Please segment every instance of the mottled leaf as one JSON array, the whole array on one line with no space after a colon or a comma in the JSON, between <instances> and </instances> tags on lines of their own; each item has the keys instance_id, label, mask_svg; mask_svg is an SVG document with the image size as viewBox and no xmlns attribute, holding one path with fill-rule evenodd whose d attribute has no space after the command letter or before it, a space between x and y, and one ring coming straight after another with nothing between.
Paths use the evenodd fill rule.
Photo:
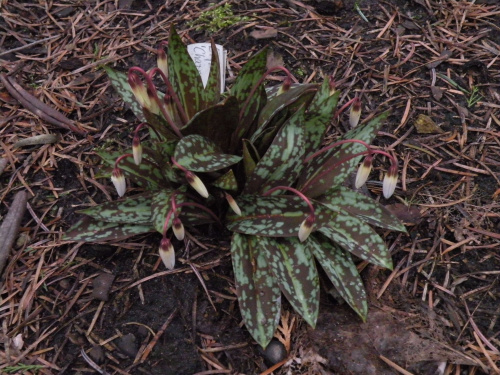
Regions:
<instances>
[{"instance_id":1,"label":"mottled leaf","mask_svg":"<svg viewBox=\"0 0 500 375\"><path fill-rule=\"evenodd\" d=\"M95 220L89 217L85 217L72 226L64 235L63 239L69 241L101 242L106 241L112 241L121 240L136 235L150 232L155 229L150 225L125 224L104 222Z\"/></svg>"},{"instance_id":2,"label":"mottled leaf","mask_svg":"<svg viewBox=\"0 0 500 375\"><path fill-rule=\"evenodd\" d=\"M226 168L239 162L242 158L239 156L226 154L222 153L215 143L205 137L198 135L189 135L180 140L177 144L174 156L177 162L182 166L191 171L198 172L214 172Z\"/></svg>"},{"instance_id":3,"label":"mottled leaf","mask_svg":"<svg viewBox=\"0 0 500 375\"><path fill-rule=\"evenodd\" d=\"M137 118L142 122L146 122L140 103L136 99L132 91L128 82L128 77L126 73L120 72L115 70L108 66L103 66L103 70L104 69L114 88L118 93L121 97L124 102L132 111Z\"/></svg>"},{"instance_id":4,"label":"mottled leaf","mask_svg":"<svg viewBox=\"0 0 500 375\"><path fill-rule=\"evenodd\" d=\"M257 164L251 176L249 177L244 189L244 193L264 192L269 189L280 185L290 186L296 179L300 172L302 165L302 160L304 149L304 131L302 127L302 122L305 108L301 108L289 119L277 136L267 151Z\"/></svg>"},{"instance_id":5,"label":"mottled leaf","mask_svg":"<svg viewBox=\"0 0 500 375\"><path fill-rule=\"evenodd\" d=\"M234 133L232 139L232 149L235 149L239 144L242 138L246 136L250 127L261 109L265 104L267 96L262 83L250 97L250 95L255 86L266 72L267 56L267 48L265 48L251 58L242 68L231 90L231 95L237 98L241 112L238 127Z\"/></svg>"},{"instance_id":6,"label":"mottled leaf","mask_svg":"<svg viewBox=\"0 0 500 375\"><path fill-rule=\"evenodd\" d=\"M392 262L391 257L385 243L382 239L370 226L354 216L344 211L334 212L336 219L328 223L323 223L318 226L318 231L325 235L331 240L360 258L376 265L387 268L392 269Z\"/></svg>"},{"instance_id":7,"label":"mottled leaf","mask_svg":"<svg viewBox=\"0 0 500 375\"><path fill-rule=\"evenodd\" d=\"M307 204L303 200L296 196L267 196L243 195L236 199L237 203L241 210L241 217L229 211L227 228L232 231L241 233L261 236L280 237L284 237L297 236L300 225L309 213Z\"/></svg>"},{"instance_id":8,"label":"mottled leaf","mask_svg":"<svg viewBox=\"0 0 500 375\"><path fill-rule=\"evenodd\" d=\"M276 97L272 100L269 100L260 113L258 120L258 128L252 136L251 141L254 142L259 138L261 132L265 130L272 119L284 109L290 107L292 103L300 100L301 104L309 101L317 90L317 85L313 84L304 84L292 88Z\"/></svg>"},{"instance_id":9,"label":"mottled leaf","mask_svg":"<svg viewBox=\"0 0 500 375\"><path fill-rule=\"evenodd\" d=\"M360 153L366 151L365 147L357 143L349 143L331 149L324 152L307 162L299 179L298 185L298 189L309 197L314 198L324 193L331 188L341 185L352 172L355 171L362 156L354 156ZM376 117L366 124L353 129L344 135L341 139L354 139L361 140L367 143L371 143L375 137L379 128L382 124L383 120L388 116L389 112L386 112Z\"/></svg>"},{"instance_id":10,"label":"mottled leaf","mask_svg":"<svg viewBox=\"0 0 500 375\"><path fill-rule=\"evenodd\" d=\"M107 202L78 211L79 212L91 216L93 219L107 222L122 223L126 224L151 225L151 198L150 194L142 194L115 201Z\"/></svg>"},{"instance_id":11,"label":"mottled leaf","mask_svg":"<svg viewBox=\"0 0 500 375\"><path fill-rule=\"evenodd\" d=\"M302 243L295 237L283 239L279 238L258 237L258 244L263 250L269 268L278 281L279 287L287 299L298 313L304 318L307 323L313 327L315 326L319 309L319 280L313 256L306 243Z\"/></svg>"},{"instance_id":12,"label":"mottled leaf","mask_svg":"<svg viewBox=\"0 0 500 375\"><path fill-rule=\"evenodd\" d=\"M119 164L120 169L123 171L125 176L130 178L135 182L140 183L141 181L146 182L150 185L150 188L155 189L164 186L168 186L171 184L164 178L164 171L157 165L148 158L143 158L143 159L140 165L136 165L132 156L130 156L121 160ZM107 164L114 166L116 158L124 154L117 152L113 152L111 153L101 150L95 151Z\"/></svg>"},{"instance_id":13,"label":"mottled leaf","mask_svg":"<svg viewBox=\"0 0 500 375\"><path fill-rule=\"evenodd\" d=\"M219 188L224 190L233 191L237 191L238 189L238 184L236 178L232 169L230 169L230 170L213 182L212 181L211 185Z\"/></svg>"},{"instance_id":14,"label":"mottled leaf","mask_svg":"<svg viewBox=\"0 0 500 375\"><path fill-rule=\"evenodd\" d=\"M197 134L205 137L213 141L221 150L228 151L230 147L231 135L237 127L239 112L238 103L235 97L230 96L225 101L197 113L185 127L180 130L185 135Z\"/></svg>"},{"instance_id":15,"label":"mottled leaf","mask_svg":"<svg viewBox=\"0 0 500 375\"><path fill-rule=\"evenodd\" d=\"M172 209L172 203L171 199L173 194L175 193L175 199L177 206L185 201L185 195L177 191L172 190L168 189L163 189L152 196L151 211L151 217L154 228L160 233L163 233L163 229L167 216L168 212ZM172 214L168 224L168 229L171 225L174 217ZM178 213L183 212L179 208Z\"/></svg>"},{"instance_id":16,"label":"mottled leaf","mask_svg":"<svg viewBox=\"0 0 500 375\"><path fill-rule=\"evenodd\" d=\"M309 106L305 116L304 124L306 145L305 146L306 151L304 155L307 158L320 148L329 125L333 118L334 113L337 106L340 91L336 91L333 95L330 96L330 89L328 80L325 80L313 99Z\"/></svg>"},{"instance_id":17,"label":"mottled leaf","mask_svg":"<svg viewBox=\"0 0 500 375\"><path fill-rule=\"evenodd\" d=\"M202 80L196 67L193 61L180 37L177 33L172 23L170 30L169 42L167 51L169 79L175 92L178 96L189 120L197 113L202 109L203 100L201 95L204 90Z\"/></svg>"},{"instance_id":18,"label":"mottled leaf","mask_svg":"<svg viewBox=\"0 0 500 375\"><path fill-rule=\"evenodd\" d=\"M219 102L220 98L221 86L221 78L219 56L214 42L212 39L211 44L211 62L209 74L207 84L202 92L202 97L204 104L204 109L214 105Z\"/></svg>"},{"instance_id":19,"label":"mottled leaf","mask_svg":"<svg viewBox=\"0 0 500 375\"><path fill-rule=\"evenodd\" d=\"M329 209L336 212L342 210L347 212L372 225L398 231L406 232L405 227L397 217L391 213L384 207L370 198L364 195L342 186L339 187L318 198L317 201Z\"/></svg>"},{"instance_id":20,"label":"mottled leaf","mask_svg":"<svg viewBox=\"0 0 500 375\"><path fill-rule=\"evenodd\" d=\"M367 297L362 280L354 263L351 258L350 254L333 244L328 239L318 234L311 237L306 241L313 254L342 298L358 313L363 320L366 320L368 309Z\"/></svg>"},{"instance_id":21,"label":"mottled leaf","mask_svg":"<svg viewBox=\"0 0 500 375\"><path fill-rule=\"evenodd\" d=\"M255 236L249 236L242 234L234 233L231 242L231 252L236 288L240 310L243 320L249 332L256 341L265 349L272 338L276 329L280 318L281 296L280 290L276 279L272 274L269 269L265 255L267 249L260 246Z\"/></svg>"}]
</instances>

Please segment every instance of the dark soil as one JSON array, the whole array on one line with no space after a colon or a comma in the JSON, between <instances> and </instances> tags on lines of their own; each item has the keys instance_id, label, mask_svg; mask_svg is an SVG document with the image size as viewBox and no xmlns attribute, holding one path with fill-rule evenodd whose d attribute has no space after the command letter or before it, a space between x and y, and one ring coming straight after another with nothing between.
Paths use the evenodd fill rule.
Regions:
<instances>
[{"instance_id":1,"label":"dark soil","mask_svg":"<svg viewBox=\"0 0 500 375\"><path fill-rule=\"evenodd\" d=\"M394 256L395 272L359 264L372 303L368 323L364 323L324 284L317 330L305 326L285 302L284 307L298 322L293 329L289 361L274 374L398 374L397 365L413 374L493 374L500 360L500 311L498 307L500 264L500 207L498 203L500 170L499 93L500 7L485 1L323 1L301 1L229 1L235 14L253 17L253 21L236 24L211 35L228 50L231 78L252 54L268 44L299 81L321 81L321 75L334 75L344 103L357 92L362 98L365 118L391 107L392 113L376 142L382 147L393 147L405 172L394 199L387 201L408 224L408 235L380 231ZM45 103L54 106L89 132L85 138L45 123L22 107L0 87L0 141L9 166L0 175L0 219L8 212L14 192L27 188L33 194L20 229L21 239L12 251L0 285L0 343L0 370L23 374L80 374L100 372L110 374L259 374L272 366L262 349L254 342L242 324L235 293L227 234L209 226L192 233L196 238L175 245L178 265L173 271L165 271L156 253L160 238L156 233L113 244L78 244L61 241L61 235L81 216L75 211L112 198L114 193L93 150L97 147L128 148L131 142L130 133L136 121L119 99L95 61L102 60L120 69L136 65L146 69L154 65L154 47L168 36L169 23L174 22L187 43L208 41L208 32L192 28L189 22L214 3L203 1L64 1L46 4L7 0L0 7L0 72L13 73L19 83ZM480 88L481 102L468 106L468 96L439 77L435 84L447 91L443 99L434 99L430 90L433 69L469 89ZM55 144L15 149L10 146L19 138L52 133L62 134L62 140ZM92 298L92 282L102 272L115 276L106 302ZM445 134L419 134L413 122L420 113L429 114ZM256 40L249 36L251 29L278 26L277 38ZM384 165L379 164L366 193L379 198ZM342 117L332 123L332 138L347 129L347 119ZM57 43L48 42L11 52L7 52L48 36L58 36ZM25 347L16 351L11 342L20 333ZM452 56L429 68L445 50L452 51ZM356 2L369 22L364 22L355 8ZM40 365L35 371L18 365ZM464 62L480 61L463 69ZM85 350L95 366L81 354ZM485 37L470 41L483 32ZM279 84L280 76L269 84Z\"/></svg>"}]
</instances>

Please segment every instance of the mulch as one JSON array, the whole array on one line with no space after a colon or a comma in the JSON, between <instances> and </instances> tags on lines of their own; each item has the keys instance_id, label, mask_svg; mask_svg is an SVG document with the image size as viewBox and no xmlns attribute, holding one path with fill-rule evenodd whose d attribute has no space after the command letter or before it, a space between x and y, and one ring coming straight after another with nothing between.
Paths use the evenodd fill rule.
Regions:
<instances>
[{"instance_id":1,"label":"mulch","mask_svg":"<svg viewBox=\"0 0 500 375\"><path fill-rule=\"evenodd\" d=\"M174 271L164 271L157 255L156 237L145 236L103 246L97 255L94 246L61 241L63 233L80 216L75 211L116 197L95 153L96 148L126 149L130 147L134 118L113 91L101 66L108 65L124 70L135 65L147 69L155 64L155 47L166 38L172 21L187 43L208 41L209 34L191 21L218 5L204 1L159 1L109 0L40 2L5 0L0 2L0 146L0 219L19 215L0 239L0 258L8 256L0 280L0 372L32 374L94 373L121 374L152 373L171 354L159 351L172 324L188 326L189 352L195 364L191 373L204 374L241 373L270 373L254 343L241 327L231 276L227 244L197 233L190 239L188 249L178 250L182 261ZM300 82L317 82L331 74L341 92L340 105L358 95L363 103L363 122L390 107L392 111L375 144L399 157L400 178L394 199L381 201L407 224L408 235L381 232L393 254L394 271L376 270L362 262L359 267L365 280L377 280L370 292L373 306L388 311L409 311L398 294L403 292L422 326L411 327L420 334L436 323L441 333L434 338L467 358L467 363L449 359L443 374L500 373L500 203L500 6L490 1L419 0L406 1L229 1L235 14L249 18L210 35L228 51L228 85L251 55L267 44L273 48L273 61L282 61ZM199 293L185 313L177 307L162 313L152 327L110 310L122 302L129 308L154 299L177 277L185 277ZM306 341L299 339L306 329L287 315L281 327L289 355L273 373L291 373L291 360L301 354ZM223 314L237 328L233 343L221 338L213 329L200 330L199 304L205 303L205 314ZM129 331L113 326L112 316L146 328L132 359L124 355L119 343ZM115 275L108 302L92 295L95 281L103 272ZM386 163L379 163L367 185L369 193L379 198ZM409 373L404 365L379 354L389 373ZM346 131L348 122L344 115L332 122L331 139ZM24 200L13 198L21 191L29 197L24 211ZM223 286L208 282L209 278L223 280ZM273 76L269 84L278 84L283 77ZM119 299L132 292L132 300ZM241 355L249 356L241 361L234 359Z\"/></svg>"}]
</instances>

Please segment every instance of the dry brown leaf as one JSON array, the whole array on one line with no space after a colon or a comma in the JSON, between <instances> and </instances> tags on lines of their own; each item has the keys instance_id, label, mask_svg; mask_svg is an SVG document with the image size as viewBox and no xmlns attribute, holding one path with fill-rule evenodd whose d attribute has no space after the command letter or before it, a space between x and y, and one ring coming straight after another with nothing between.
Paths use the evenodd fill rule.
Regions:
<instances>
[{"instance_id":1,"label":"dry brown leaf","mask_svg":"<svg viewBox=\"0 0 500 375\"><path fill-rule=\"evenodd\" d=\"M440 133L438 134L444 133L444 131L436 125L436 123L428 116L420 113L415 121L415 126L418 134L431 134Z\"/></svg>"}]
</instances>

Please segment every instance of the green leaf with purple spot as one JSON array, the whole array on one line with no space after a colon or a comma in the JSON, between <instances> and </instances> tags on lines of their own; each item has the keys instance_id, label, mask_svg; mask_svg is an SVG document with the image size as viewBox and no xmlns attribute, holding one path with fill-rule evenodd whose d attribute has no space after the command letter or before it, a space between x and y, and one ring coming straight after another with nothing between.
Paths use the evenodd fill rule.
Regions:
<instances>
[{"instance_id":1,"label":"green leaf with purple spot","mask_svg":"<svg viewBox=\"0 0 500 375\"><path fill-rule=\"evenodd\" d=\"M334 242L353 254L362 259L381 267L392 269L392 262L390 254L385 243L382 239L370 226L354 216L344 211L332 212L335 219L328 223L324 222L317 226L317 230Z\"/></svg>"},{"instance_id":2,"label":"green leaf with purple spot","mask_svg":"<svg viewBox=\"0 0 500 375\"><path fill-rule=\"evenodd\" d=\"M269 268L278 281L280 289L296 311L301 315L308 324L315 328L319 309L319 279L314 259L311 252L308 248L306 242L302 243L295 237L283 239L279 239L264 237L258 237L258 243L260 248L265 249L264 254Z\"/></svg>"},{"instance_id":3,"label":"green leaf with purple spot","mask_svg":"<svg viewBox=\"0 0 500 375\"><path fill-rule=\"evenodd\" d=\"M364 286L356 266L352 260L350 254L339 247L333 244L325 237L317 234L311 236L307 240L307 244L339 294L364 321L366 320L368 309L367 297Z\"/></svg>"},{"instance_id":4,"label":"green leaf with purple spot","mask_svg":"<svg viewBox=\"0 0 500 375\"><path fill-rule=\"evenodd\" d=\"M267 250L260 245L255 236L249 236L242 234L234 233L231 242L231 254L235 280L236 292L242 318L249 332L256 341L264 348L268 345L273 336L280 319L281 295L277 280L270 271L265 254Z\"/></svg>"},{"instance_id":5,"label":"green leaf with purple spot","mask_svg":"<svg viewBox=\"0 0 500 375\"><path fill-rule=\"evenodd\" d=\"M392 230L406 232L405 227L397 217L391 213L383 206L372 199L362 194L349 189L343 186L340 186L335 189L329 191L324 195L318 198L317 201L329 209L336 212L341 210L345 211L369 224Z\"/></svg>"},{"instance_id":6,"label":"green leaf with purple spot","mask_svg":"<svg viewBox=\"0 0 500 375\"><path fill-rule=\"evenodd\" d=\"M300 225L309 213L309 209L306 203L300 198L296 196L267 196L243 195L236 199L237 203L241 210L241 216L236 215L232 211L228 211L228 221L227 228L232 231L245 234L274 237L289 237L298 235Z\"/></svg>"},{"instance_id":7,"label":"green leaf with purple spot","mask_svg":"<svg viewBox=\"0 0 500 375\"><path fill-rule=\"evenodd\" d=\"M114 88L121 97L127 107L129 107L137 118L142 122L146 122L140 103L136 99L128 82L128 78L127 74L119 71L117 71L108 66L103 66L103 70L104 69Z\"/></svg>"},{"instance_id":8,"label":"green leaf with purple spot","mask_svg":"<svg viewBox=\"0 0 500 375\"><path fill-rule=\"evenodd\" d=\"M116 201L107 202L78 211L79 212L91 216L93 219L108 222L144 225L150 226L152 222L151 217L151 194L147 193L129 197Z\"/></svg>"},{"instance_id":9,"label":"green leaf with purple spot","mask_svg":"<svg viewBox=\"0 0 500 375\"><path fill-rule=\"evenodd\" d=\"M298 182L298 189L310 198L314 198L324 193L333 187L340 186L351 173L355 171L362 156L354 156L367 150L363 145L356 143L349 143L328 150L315 157L307 163L303 169ZM355 128L348 132L341 138L342 140L353 139L364 141L369 144L373 141L383 121L388 116L389 112L385 112L365 124Z\"/></svg>"},{"instance_id":10,"label":"green leaf with purple spot","mask_svg":"<svg viewBox=\"0 0 500 375\"><path fill-rule=\"evenodd\" d=\"M203 102L202 93L204 89L201 77L194 62L188 52L186 47L177 33L172 22L170 30L169 42L167 51L169 79L175 92L178 96L189 120L199 111L203 108Z\"/></svg>"},{"instance_id":11,"label":"green leaf with purple spot","mask_svg":"<svg viewBox=\"0 0 500 375\"><path fill-rule=\"evenodd\" d=\"M89 217L85 217L72 226L64 235L63 239L67 241L103 242L106 241L116 241L125 239L129 237L154 231L154 228L150 225L127 224L117 223L112 223L95 220Z\"/></svg>"},{"instance_id":12,"label":"green leaf with purple spot","mask_svg":"<svg viewBox=\"0 0 500 375\"><path fill-rule=\"evenodd\" d=\"M150 209L152 222L154 227L159 233L163 233L163 229L167 216L168 212L172 209L172 197L175 192L175 201L177 205L181 204L186 200L185 195L176 191L168 189L163 189L152 196L152 201ZM171 215L167 228L171 227L174 216L175 215ZM177 213L181 214L182 210L178 209Z\"/></svg>"},{"instance_id":13,"label":"green leaf with purple spot","mask_svg":"<svg viewBox=\"0 0 500 375\"><path fill-rule=\"evenodd\" d=\"M304 131L302 127L302 123L304 114L304 106L291 116L276 137L267 151L259 161L248 179L244 189L244 194L259 192L264 192L276 186L290 186L295 181L301 170L304 150Z\"/></svg>"},{"instance_id":14,"label":"green leaf with purple spot","mask_svg":"<svg viewBox=\"0 0 500 375\"><path fill-rule=\"evenodd\" d=\"M198 135L190 135L183 138L177 143L174 155L177 162L182 166L191 171L198 172L214 172L226 168L239 162L242 158L241 156L231 155L222 153L215 143L205 137Z\"/></svg>"}]
</instances>

